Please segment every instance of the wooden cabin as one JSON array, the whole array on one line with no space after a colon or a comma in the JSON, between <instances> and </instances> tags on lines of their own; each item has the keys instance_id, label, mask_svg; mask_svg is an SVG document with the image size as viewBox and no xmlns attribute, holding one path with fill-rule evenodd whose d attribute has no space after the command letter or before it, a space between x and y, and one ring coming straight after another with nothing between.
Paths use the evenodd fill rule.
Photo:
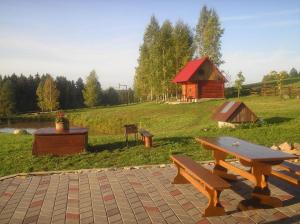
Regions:
<instances>
[{"instance_id":1,"label":"wooden cabin","mask_svg":"<svg viewBox=\"0 0 300 224\"><path fill-rule=\"evenodd\" d=\"M219 107L216 110L212 117L216 120L218 121L218 125L220 128L223 127L234 127L239 124L244 123L255 123L258 119L258 117L242 102L238 102L230 101L224 103Z\"/></svg>"},{"instance_id":2,"label":"wooden cabin","mask_svg":"<svg viewBox=\"0 0 300 224\"><path fill-rule=\"evenodd\" d=\"M224 84L226 81L226 79L218 69L212 62L208 57L202 57L202 58L190 61L185 66L176 76L171 82L182 85L182 90L181 99L185 101L190 100L194 101L195 100L203 98L224 98Z\"/></svg>"}]
</instances>

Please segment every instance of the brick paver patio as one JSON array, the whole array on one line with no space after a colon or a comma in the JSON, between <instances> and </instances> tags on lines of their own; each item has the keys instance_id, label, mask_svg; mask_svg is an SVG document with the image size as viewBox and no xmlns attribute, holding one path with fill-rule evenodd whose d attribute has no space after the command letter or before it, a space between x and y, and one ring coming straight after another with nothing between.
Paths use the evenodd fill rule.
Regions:
<instances>
[{"instance_id":1,"label":"brick paver patio","mask_svg":"<svg viewBox=\"0 0 300 224\"><path fill-rule=\"evenodd\" d=\"M202 213L206 206L208 200L190 185L174 185L170 183L176 173L176 168L168 166L164 168L151 168L127 170L123 169L112 171L85 171L78 173L68 173L38 176L16 177L0 181L0 223L25 223L117 223L202 223L300 223L300 190L280 181L271 179L271 186L272 193L284 201L284 207L273 209L261 209L242 212L237 210L238 201L248 197L252 189L249 182L242 179L234 183L232 189L224 191L221 195L221 202L225 208L227 216L203 218Z\"/></svg>"}]
</instances>

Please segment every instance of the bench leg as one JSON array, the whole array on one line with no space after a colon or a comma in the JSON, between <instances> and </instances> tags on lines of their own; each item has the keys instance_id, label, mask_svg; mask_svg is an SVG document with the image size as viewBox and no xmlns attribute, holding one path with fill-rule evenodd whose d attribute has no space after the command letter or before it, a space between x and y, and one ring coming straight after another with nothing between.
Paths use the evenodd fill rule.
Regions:
<instances>
[{"instance_id":1,"label":"bench leg","mask_svg":"<svg viewBox=\"0 0 300 224\"><path fill-rule=\"evenodd\" d=\"M223 206L221 205L219 201L219 197L221 192L216 190L212 190L208 188L204 189L206 190L208 198L208 207L205 209L203 217L216 216L220 216L225 214L225 210Z\"/></svg>"},{"instance_id":2,"label":"bench leg","mask_svg":"<svg viewBox=\"0 0 300 224\"><path fill-rule=\"evenodd\" d=\"M128 134L125 134L125 138L127 147L128 149Z\"/></svg>"},{"instance_id":3,"label":"bench leg","mask_svg":"<svg viewBox=\"0 0 300 224\"><path fill-rule=\"evenodd\" d=\"M215 150L213 151L215 160L215 165L213 169L213 173L229 181L235 181L237 180L237 176L232 174L228 174L228 170L220 165L219 164L220 160L225 161L227 154L222 152L218 150Z\"/></svg>"},{"instance_id":4,"label":"bench leg","mask_svg":"<svg viewBox=\"0 0 300 224\"><path fill-rule=\"evenodd\" d=\"M177 168L177 174L174 179L172 183L173 184L186 184L190 183L187 179L182 176L181 172L181 168L176 164L175 165Z\"/></svg>"},{"instance_id":5,"label":"bench leg","mask_svg":"<svg viewBox=\"0 0 300 224\"><path fill-rule=\"evenodd\" d=\"M153 147L152 146L152 137L145 137L145 141L144 141L146 149L147 148Z\"/></svg>"}]
</instances>

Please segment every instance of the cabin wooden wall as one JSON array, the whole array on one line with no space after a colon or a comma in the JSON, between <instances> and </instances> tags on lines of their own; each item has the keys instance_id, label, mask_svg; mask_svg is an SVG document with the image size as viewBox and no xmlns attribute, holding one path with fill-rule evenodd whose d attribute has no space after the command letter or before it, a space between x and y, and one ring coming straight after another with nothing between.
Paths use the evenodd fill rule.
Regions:
<instances>
[{"instance_id":1,"label":"cabin wooden wall","mask_svg":"<svg viewBox=\"0 0 300 224\"><path fill-rule=\"evenodd\" d=\"M196 73L191 79L192 82L208 80L224 81L222 77L222 76L218 70L211 62L207 61L205 62L204 62L202 66L196 72Z\"/></svg>"},{"instance_id":2,"label":"cabin wooden wall","mask_svg":"<svg viewBox=\"0 0 300 224\"><path fill-rule=\"evenodd\" d=\"M229 122L236 123L252 122L256 122L257 120L257 118L255 114L247 108L243 106L240 106L232 115Z\"/></svg>"},{"instance_id":3,"label":"cabin wooden wall","mask_svg":"<svg viewBox=\"0 0 300 224\"><path fill-rule=\"evenodd\" d=\"M201 98L224 98L224 82L222 81L206 80L208 81L199 81L198 86L198 97Z\"/></svg>"}]
</instances>

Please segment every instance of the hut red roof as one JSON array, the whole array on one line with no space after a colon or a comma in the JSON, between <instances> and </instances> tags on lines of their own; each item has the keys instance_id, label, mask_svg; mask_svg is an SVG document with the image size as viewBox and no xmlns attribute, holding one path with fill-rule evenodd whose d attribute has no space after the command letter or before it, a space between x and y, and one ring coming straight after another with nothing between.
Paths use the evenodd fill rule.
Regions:
<instances>
[{"instance_id":1,"label":"hut red roof","mask_svg":"<svg viewBox=\"0 0 300 224\"><path fill-rule=\"evenodd\" d=\"M176 76L172 81L173 83L177 83L186 82L190 80L191 78L202 64L207 60L211 61L210 60L208 57L202 57L202 58L194 60L188 62L184 67ZM226 78L219 72L221 74L225 81L226 81ZM213 64L212 62L213 66L216 66Z\"/></svg>"},{"instance_id":2,"label":"hut red roof","mask_svg":"<svg viewBox=\"0 0 300 224\"><path fill-rule=\"evenodd\" d=\"M231 101L227 102L226 102L216 109L216 110L212 117L216 120L218 121L229 122L256 122L258 119L256 115L242 102L238 102Z\"/></svg>"}]
</instances>

